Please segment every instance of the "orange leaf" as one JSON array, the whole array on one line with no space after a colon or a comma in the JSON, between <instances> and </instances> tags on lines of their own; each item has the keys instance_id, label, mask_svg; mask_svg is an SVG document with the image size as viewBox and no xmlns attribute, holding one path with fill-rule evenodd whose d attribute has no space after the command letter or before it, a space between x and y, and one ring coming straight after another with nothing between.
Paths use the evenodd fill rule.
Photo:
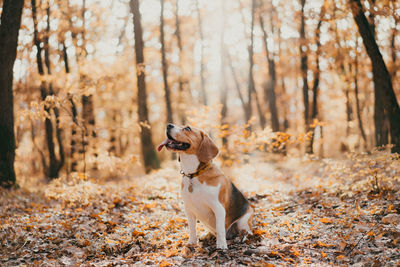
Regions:
<instances>
[{"instance_id":1,"label":"orange leaf","mask_svg":"<svg viewBox=\"0 0 400 267\"><path fill-rule=\"evenodd\" d=\"M324 243L318 240L314 245L313 243L313 247L334 247L334 245Z\"/></svg>"},{"instance_id":2,"label":"orange leaf","mask_svg":"<svg viewBox=\"0 0 400 267\"><path fill-rule=\"evenodd\" d=\"M294 249L293 248L292 255L296 257L300 256L300 252L298 250Z\"/></svg>"},{"instance_id":3,"label":"orange leaf","mask_svg":"<svg viewBox=\"0 0 400 267\"><path fill-rule=\"evenodd\" d=\"M336 257L336 260L342 260L346 259L346 256L342 255L340 255Z\"/></svg>"},{"instance_id":4,"label":"orange leaf","mask_svg":"<svg viewBox=\"0 0 400 267\"><path fill-rule=\"evenodd\" d=\"M175 256L179 254L179 251L177 249L171 248L173 249L168 250L166 256L166 257L170 258L168 257L172 257Z\"/></svg>"},{"instance_id":5,"label":"orange leaf","mask_svg":"<svg viewBox=\"0 0 400 267\"><path fill-rule=\"evenodd\" d=\"M332 223L332 220L328 218L322 218L319 220L323 223L328 224Z\"/></svg>"},{"instance_id":6,"label":"orange leaf","mask_svg":"<svg viewBox=\"0 0 400 267\"><path fill-rule=\"evenodd\" d=\"M132 236L145 236L145 233L134 230L133 229Z\"/></svg>"},{"instance_id":7,"label":"orange leaf","mask_svg":"<svg viewBox=\"0 0 400 267\"><path fill-rule=\"evenodd\" d=\"M170 266L172 265L168 262L164 260L160 262L162 263L159 264L159 267L165 267Z\"/></svg>"},{"instance_id":8,"label":"orange leaf","mask_svg":"<svg viewBox=\"0 0 400 267\"><path fill-rule=\"evenodd\" d=\"M267 231L266 230L256 229L253 231L254 236L255 235L256 235L260 236L266 233Z\"/></svg>"}]
</instances>

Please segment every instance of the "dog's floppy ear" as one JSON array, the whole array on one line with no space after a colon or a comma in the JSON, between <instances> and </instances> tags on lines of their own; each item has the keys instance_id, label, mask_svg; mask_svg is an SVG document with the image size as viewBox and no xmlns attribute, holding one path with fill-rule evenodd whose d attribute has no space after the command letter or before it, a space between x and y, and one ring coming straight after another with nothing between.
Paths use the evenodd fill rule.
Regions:
<instances>
[{"instance_id":1,"label":"dog's floppy ear","mask_svg":"<svg viewBox=\"0 0 400 267\"><path fill-rule=\"evenodd\" d=\"M197 156L200 162L204 162L205 163L210 161L217 156L217 155L219 151L217 147L207 134L201 132L202 138L202 140L198 148L197 152Z\"/></svg>"}]
</instances>

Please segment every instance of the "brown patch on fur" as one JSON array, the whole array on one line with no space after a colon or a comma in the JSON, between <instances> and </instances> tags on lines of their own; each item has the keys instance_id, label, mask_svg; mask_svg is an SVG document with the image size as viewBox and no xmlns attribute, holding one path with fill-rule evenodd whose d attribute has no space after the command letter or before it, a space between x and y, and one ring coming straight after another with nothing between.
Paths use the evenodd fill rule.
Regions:
<instances>
[{"instance_id":1,"label":"brown patch on fur","mask_svg":"<svg viewBox=\"0 0 400 267\"><path fill-rule=\"evenodd\" d=\"M197 156L200 162L208 162L212 160L212 159L216 157L219 151L217 147L214 142L213 142L209 136L201 131L202 140L198 147L197 152Z\"/></svg>"},{"instance_id":2,"label":"brown patch on fur","mask_svg":"<svg viewBox=\"0 0 400 267\"><path fill-rule=\"evenodd\" d=\"M198 179L200 183L205 183L210 186L216 186L222 182L225 177L224 177L222 172L213 164L211 164L211 167L205 172L198 176Z\"/></svg>"},{"instance_id":3,"label":"brown patch on fur","mask_svg":"<svg viewBox=\"0 0 400 267\"><path fill-rule=\"evenodd\" d=\"M179 129L174 136L173 136L176 141L188 143L191 145L189 149L185 150L184 153L189 154L197 154L198 148L201 143L202 139L202 131L196 128L192 127L190 131L184 130L184 127L174 126Z\"/></svg>"},{"instance_id":4,"label":"brown patch on fur","mask_svg":"<svg viewBox=\"0 0 400 267\"><path fill-rule=\"evenodd\" d=\"M216 187L216 186L220 185L218 199L225 209L226 213L225 220L225 228L227 229L236 221L245 214L246 214L250 207L245 205L245 202L247 202L241 194L239 190L235 188L235 193L236 194L232 195L234 186L230 180L223 174L221 170L214 165L212 165L211 168L204 173L197 177L200 183L205 183L210 186ZM238 204L241 206L234 206ZM242 199L238 198L242 196Z\"/></svg>"},{"instance_id":5,"label":"brown patch on fur","mask_svg":"<svg viewBox=\"0 0 400 267\"><path fill-rule=\"evenodd\" d=\"M231 187L229 183L224 182L221 186L218 197L220 203L221 203L224 207L226 211L229 205L229 197L231 193L232 189L232 185Z\"/></svg>"},{"instance_id":6,"label":"brown patch on fur","mask_svg":"<svg viewBox=\"0 0 400 267\"><path fill-rule=\"evenodd\" d=\"M192 127L190 131L184 129L187 127L182 127L174 126L179 129L174 135L174 139L180 142L190 143L190 148L184 151L184 153L189 154L194 154L198 156L199 161L205 163L209 162L216 157L219 151L215 144L208 135L199 129Z\"/></svg>"}]
</instances>

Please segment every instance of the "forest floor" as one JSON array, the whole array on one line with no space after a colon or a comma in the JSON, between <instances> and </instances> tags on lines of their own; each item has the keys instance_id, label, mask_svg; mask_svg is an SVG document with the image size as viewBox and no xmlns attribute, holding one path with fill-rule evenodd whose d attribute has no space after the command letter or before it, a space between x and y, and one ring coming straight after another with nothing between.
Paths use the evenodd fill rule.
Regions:
<instances>
[{"instance_id":1,"label":"forest floor","mask_svg":"<svg viewBox=\"0 0 400 267\"><path fill-rule=\"evenodd\" d=\"M204 239L194 248L185 247L188 239L187 225L179 192L181 179L176 162L167 162L163 169L145 176L133 178L126 177L111 181L100 181L83 177L60 178L35 190L25 188L9 191L0 189L0 266L25 266L88 265L97 266L132 265L171 266L214 265L231 266L244 265L261 266L284 265L311 265L400 266L400 165L398 157L382 152L371 155L352 154L342 160L302 158L252 159L248 163L225 168L227 173L250 200L255 209L254 228L253 235L228 241L228 251L218 251L215 247L215 240ZM197 229L200 237L206 234L200 222Z\"/></svg>"}]
</instances>

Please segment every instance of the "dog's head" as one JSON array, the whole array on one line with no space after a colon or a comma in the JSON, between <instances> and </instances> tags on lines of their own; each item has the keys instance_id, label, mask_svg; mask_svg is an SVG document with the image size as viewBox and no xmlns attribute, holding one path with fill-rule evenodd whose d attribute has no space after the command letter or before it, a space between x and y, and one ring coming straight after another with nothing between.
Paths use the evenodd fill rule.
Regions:
<instances>
[{"instance_id":1,"label":"dog's head","mask_svg":"<svg viewBox=\"0 0 400 267\"><path fill-rule=\"evenodd\" d=\"M164 145L168 149L180 153L193 154L197 155L199 161L205 163L210 161L217 156L218 152L218 148L208 135L199 129L190 126L180 127L172 124L168 124L166 128L166 134L167 138L157 147L160 152Z\"/></svg>"}]
</instances>

